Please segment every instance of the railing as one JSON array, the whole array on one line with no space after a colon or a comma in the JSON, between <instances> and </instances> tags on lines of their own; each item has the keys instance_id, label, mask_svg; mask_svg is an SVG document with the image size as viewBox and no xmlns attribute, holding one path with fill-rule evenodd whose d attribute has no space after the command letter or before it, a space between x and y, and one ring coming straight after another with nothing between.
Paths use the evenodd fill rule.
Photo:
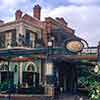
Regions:
<instances>
[{"instance_id":1,"label":"railing","mask_svg":"<svg viewBox=\"0 0 100 100\"><path fill-rule=\"evenodd\" d=\"M97 55L98 49L97 47L87 47L89 48L84 48L82 52L81 51L80 55Z\"/></svg>"}]
</instances>

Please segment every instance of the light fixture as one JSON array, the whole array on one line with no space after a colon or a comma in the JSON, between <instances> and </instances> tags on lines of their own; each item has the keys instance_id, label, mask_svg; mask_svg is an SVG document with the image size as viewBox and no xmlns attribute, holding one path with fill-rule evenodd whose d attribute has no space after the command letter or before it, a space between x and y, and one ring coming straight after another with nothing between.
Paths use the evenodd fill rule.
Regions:
<instances>
[{"instance_id":1,"label":"light fixture","mask_svg":"<svg viewBox=\"0 0 100 100\"><path fill-rule=\"evenodd\" d=\"M8 42L7 48L11 48L11 46Z\"/></svg>"},{"instance_id":2,"label":"light fixture","mask_svg":"<svg viewBox=\"0 0 100 100\"><path fill-rule=\"evenodd\" d=\"M23 56L19 56L19 58L23 58Z\"/></svg>"},{"instance_id":3,"label":"light fixture","mask_svg":"<svg viewBox=\"0 0 100 100\"><path fill-rule=\"evenodd\" d=\"M55 37L52 36L51 39L53 42L55 39Z\"/></svg>"},{"instance_id":4,"label":"light fixture","mask_svg":"<svg viewBox=\"0 0 100 100\"><path fill-rule=\"evenodd\" d=\"M98 73L99 71L99 67L96 63L94 70L95 73Z\"/></svg>"},{"instance_id":5,"label":"light fixture","mask_svg":"<svg viewBox=\"0 0 100 100\"><path fill-rule=\"evenodd\" d=\"M48 47L51 47L53 45L52 41L48 41Z\"/></svg>"}]
</instances>

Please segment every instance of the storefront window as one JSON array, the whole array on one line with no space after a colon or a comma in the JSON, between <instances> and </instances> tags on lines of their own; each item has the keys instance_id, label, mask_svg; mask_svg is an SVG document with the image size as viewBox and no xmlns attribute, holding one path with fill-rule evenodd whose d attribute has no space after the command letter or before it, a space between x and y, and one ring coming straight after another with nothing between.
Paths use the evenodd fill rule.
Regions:
<instances>
[{"instance_id":1,"label":"storefront window","mask_svg":"<svg viewBox=\"0 0 100 100\"><path fill-rule=\"evenodd\" d=\"M23 72L23 83L26 88L31 87L36 87L39 83L39 74L35 71L35 67L37 67L32 64L29 64L26 71Z\"/></svg>"},{"instance_id":2,"label":"storefront window","mask_svg":"<svg viewBox=\"0 0 100 100\"><path fill-rule=\"evenodd\" d=\"M9 72L9 68L7 64L2 64L0 67L0 82L4 84L8 82L9 80L13 85L14 79L14 73L10 71Z\"/></svg>"}]
</instances>

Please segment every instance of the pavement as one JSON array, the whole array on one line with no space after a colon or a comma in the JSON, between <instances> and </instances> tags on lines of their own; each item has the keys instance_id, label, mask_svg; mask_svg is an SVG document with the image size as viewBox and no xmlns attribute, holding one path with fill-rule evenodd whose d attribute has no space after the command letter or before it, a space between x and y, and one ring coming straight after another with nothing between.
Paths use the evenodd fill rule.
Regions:
<instances>
[{"instance_id":1,"label":"pavement","mask_svg":"<svg viewBox=\"0 0 100 100\"><path fill-rule=\"evenodd\" d=\"M10 97L12 98L9 99L7 95L3 97L0 97L0 100L88 100L90 100L82 97L80 97L76 95L63 94L63 95L58 96L60 97L53 98L55 97L51 97L40 95L41 96L37 95L36 96L34 95L30 96L32 95L28 96L30 95L14 95Z\"/></svg>"},{"instance_id":2,"label":"pavement","mask_svg":"<svg viewBox=\"0 0 100 100\"><path fill-rule=\"evenodd\" d=\"M75 95L67 94L62 94L64 95L60 95L58 98L52 99L55 100L90 100L86 98L88 97Z\"/></svg>"},{"instance_id":3,"label":"pavement","mask_svg":"<svg viewBox=\"0 0 100 100\"><path fill-rule=\"evenodd\" d=\"M70 95L67 94L59 96L59 98L55 100L79 100L79 96L75 95Z\"/></svg>"}]
</instances>

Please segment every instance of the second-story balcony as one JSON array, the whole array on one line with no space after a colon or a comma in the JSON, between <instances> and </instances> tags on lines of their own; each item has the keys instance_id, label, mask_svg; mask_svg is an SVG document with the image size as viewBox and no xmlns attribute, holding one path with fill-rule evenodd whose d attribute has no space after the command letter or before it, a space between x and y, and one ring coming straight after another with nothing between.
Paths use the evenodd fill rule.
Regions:
<instances>
[{"instance_id":1,"label":"second-story balcony","mask_svg":"<svg viewBox=\"0 0 100 100\"><path fill-rule=\"evenodd\" d=\"M97 47L87 47L89 48L84 48L82 52L81 51L80 55L97 55L98 49Z\"/></svg>"}]
</instances>

